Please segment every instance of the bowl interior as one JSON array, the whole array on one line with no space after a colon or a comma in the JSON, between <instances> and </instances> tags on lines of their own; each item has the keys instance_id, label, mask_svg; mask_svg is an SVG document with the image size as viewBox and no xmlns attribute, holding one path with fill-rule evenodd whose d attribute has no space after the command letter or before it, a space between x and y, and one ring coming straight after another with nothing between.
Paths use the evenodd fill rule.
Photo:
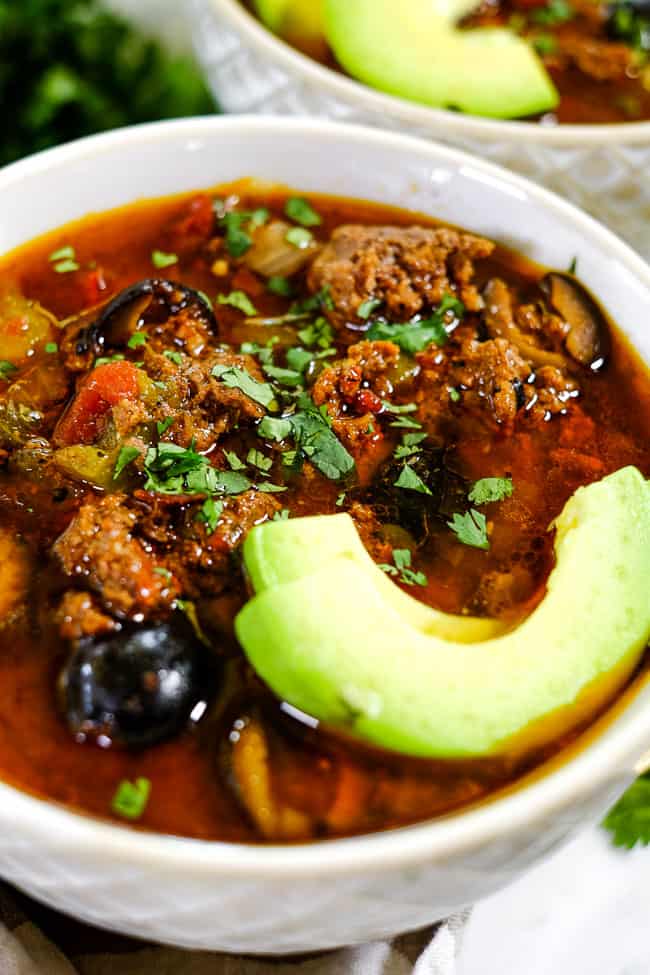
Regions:
<instances>
[{"instance_id":1,"label":"bowl interior","mask_svg":"<svg viewBox=\"0 0 650 975\"><path fill-rule=\"evenodd\" d=\"M34 157L0 172L0 252L5 252L44 232L93 211L105 210L140 199L205 187L247 176L310 191L358 197L421 211L511 245L538 262L563 269L576 257L579 276L600 300L649 364L650 358L650 268L616 237L568 204L529 182L457 151L374 130L312 121L230 117L157 124L96 137ZM589 747L548 775L483 807L428 824L366 838L330 842L330 867L362 855L371 863L376 852L420 855L424 836L428 845L443 850L476 836L477 829L498 831L516 819L590 789L598 778L606 779L616 762L631 774L633 765L650 742L650 716L645 689ZM136 834L114 827L88 821L0 786L4 810L18 812L38 830L55 824L62 830L79 830L97 839L121 833L120 846L138 848L139 856L203 849L207 844ZM288 862L306 869L319 863L318 844L300 848L253 849L236 863L236 869L285 867ZM234 865L233 852L224 853L224 844L211 844L222 862ZM207 865L204 853L191 853Z\"/></svg>"}]
</instances>

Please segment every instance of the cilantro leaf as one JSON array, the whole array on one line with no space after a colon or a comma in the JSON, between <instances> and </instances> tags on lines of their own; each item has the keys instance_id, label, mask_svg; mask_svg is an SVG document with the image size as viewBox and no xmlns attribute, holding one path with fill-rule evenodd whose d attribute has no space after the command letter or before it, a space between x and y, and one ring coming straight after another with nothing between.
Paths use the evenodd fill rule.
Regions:
<instances>
[{"instance_id":1,"label":"cilantro leaf","mask_svg":"<svg viewBox=\"0 0 650 975\"><path fill-rule=\"evenodd\" d=\"M122 446L119 452L113 474L113 480L117 480L127 466L133 462L140 454L139 448L132 446Z\"/></svg>"},{"instance_id":2,"label":"cilantro leaf","mask_svg":"<svg viewBox=\"0 0 650 975\"><path fill-rule=\"evenodd\" d=\"M162 437L168 431L175 422L175 417L171 416L167 416L163 421L158 421L156 425L158 437Z\"/></svg>"},{"instance_id":3,"label":"cilantro leaf","mask_svg":"<svg viewBox=\"0 0 650 975\"><path fill-rule=\"evenodd\" d=\"M257 312L255 307L246 293L240 290L235 290L226 295L222 294L218 295L217 300L218 304L223 305L227 305L232 307L249 317L256 315Z\"/></svg>"},{"instance_id":4,"label":"cilantro leaf","mask_svg":"<svg viewBox=\"0 0 650 975\"><path fill-rule=\"evenodd\" d=\"M256 491L263 493L280 493L286 491L287 487L280 485L274 484L267 481L262 482L262 483L255 485Z\"/></svg>"},{"instance_id":5,"label":"cilantro leaf","mask_svg":"<svg viewBox=\"0 0 650 975\"><path fill-rule=\"evenodd\" d=\"M602 824L612 835L612 841L615 846L631 849L638 843L644 846L650 844L650 773L646 772L633 783L607 814Z\"/></svg>"},{"instance_id":6,"label":"cilantro leaf","mask_svg":"<svg viewBox=\"0 0 650 975\"><path fill-rule=\"evenodd\" d=\"M394 577L399 576L402 583L408 585L413 585L426 586L427 582L427 578L424 573L414 571L411 566L412 562L412 556L409 549L394 549L392 554L393 556L394 565L386 564L380 564L379 567L388 574Z\"/></svg>"},{"instance_id":7,"label":"cilantro leaf","mask_svg":"<svg viewBox=\"0 0 650 975\"><path fill-rule=\"evenodd\" d=\"M234 451L224 450L224 455L231 469L232 470L237 471L244 470L246 465L238 456Z\"/></svg>"},{"instance_id":8,"label":"cilantro leaf","mask_svg":"<svg viewBox=\"0 0 650 975\"><path fill-rule=\"evenodd\" d=\"M134 350L145 345L147 342L147 336L145 332L141 331L135 331L130 337L127 343L128 348Z\"/></svg>"},{"instance_id":9,"label":"cilantro leaf","mask_svg":"<svg viewBox=\"0 0 650 975\"><path fill-rule=\"evenodd\" d=\"M287 418L276 418L267 416L262 419L257 428L257 432L258 436L277 442L280 442L290 436L292 428L291 421Z\"/></svg>"},{"instance_id":10,"label":"cilantro leaf","mask_svg":"<svg viewBox=\"0 0 650 975\"><path fill-rule=\"evenodd\" d=\"M405 464L398 478L394 483L394 486L428 495L432 495L431 491L415 471L409 464Z\"/></svg>"},{"instance_id":11,"label":"cilantro leaf","mask_svg":"<svg viewBox=\"0 0 650 975\"><path fill-rule=\"evenodd\" d=\"M271 470L273 463L272 459L263 454L262 452L252 447L248 452L246 461L248 465L252 466L265 473Z\"/></svg>"},{"instance_id":12,"label":"cilantro leaf","mask_svg":"<svg viewBox=\"0 0 650 975\"><path fill-rule=\"evenodd\" d=\"M301 385L303 379L302 374L294 369L290 369L270 364L263 364L263 368L266 375L273 379L279 384L284 386L293 387Z\"/></svg>"},{"instance_id":13,"label":"cilantro leaf","mask_svg":"<svg viewBox=\"0 0 650 975\"><path fill-rule=\"evenodd\" d=\"M460 542L468 546L484 550L489 550L489 544L486 519L484 515L472 508L469 512L463 514L455 513L452 521L447 523Z\"/></svg>"},{"instance_id":14,"label":"cilantro leaf","mask_svg":"<svg viewBox=\"0 0 650 975\"><path fill-rule=\"evenodd\" d=\"M275 275L269 278L267 282L267 288L269 292L278 296L285 297L291 297L293 293L293 287L291 281L286 277Z\"/></svg>"},{"instance_id":15,"label":"cilantro leaf","mask_svg":"<svg viewBox=\"0 0 650 975\"><path fill-rule=\"evenodd\" d=\"M113 797L111 804L112 811L117 815L130 820L137 820L141 818L148 803L151 791L151 781L146 778L139 777L133 782L124 779L119 785Z\"/></svg>"},{"instance_id":16,"label":"cilantro leaf","mask_svg":"<svg viewBox=\"0 0 650 975\"><path fill-rule=\"evenodd\" d=\"M354 460L331 429L329 418L316 408L307 396L301 400L302 409L289 417L297 449L322 473L331 480L339 480L353 470L355 466Z\"/></svg>"},{"instance_id":17,"label":"cilantro leaf","mask_svg":"<svg viewBox=\"0 0 650 975\"><path fill-rule=\"evenodd\" d=\"M228 388L237 388L252 400L267 408L275 406L275 394L273 389L268 383L261 383L255 379L245 370L235 366L229 366L218 364L212 368L212 375L220 379Z\"/></svg>"},{"instance_id":18,"label":"cilantro leaf","mask_svg":"<svg viewBox=\"0 0 650 975\"><path fill-rule=\"evenodd\" d=\"M288 520L290 516L290 512L288 508L284 508L279 511L275 512L273 516L272 515L272 520L276 522Z\"/></svg>"},{"instance_id":19,"label":"cilantro leaf","mask_svg":"<svg viewBox=\"0 0 650 975\"><path fill-rule=\"evenodd\" d=\"M207 533L209 535L213 534L218 524L224 509L223 501L215 501L213 497L208 497L204 502L200 510L196 516L196 520L205 524Z\"/></svg>"},{"instance_id":20,"label":"cilantro leaf","mask_svg":"<svg viewBox=\"0 0 650 975\"><path fill-rule=\"evenodd\" d=\"M450 324L460 319L464 313L464 305L453 296L446 294L435 312L429 317L404 323L394 324L386 322L375 322L370 328L366 336L371 340L382 339L394 342L405 352L412 355L421 351L431 344L442 346L448 341L448 333L445 326L452 313Z\"/></svg>"},{"instance_id":21,"label":"cilantro leaf","mask_svg":"<svg viewBox=\"0 0 650 975\"><path fill-rule=\"evenodd\" d=\"M548 0L545 7L534 9L530 16L532 21L537 24L548 26L553 26L567 22L575 17L575 12L571 4L566 0Z\"/></svg>"},{"instance_id":22,"label":"cilantro leaf","mask_svg":"<svg viewBox=\"0 0 650 975\"><path fill-rule=\"evenodd\" d=\"M242 224L247 223L249 218L249 213L233 211L227 213L219 220L219 224L225 231L225 238L226 248L229 254L236 258L243 256L250 248L253 242L252 237L242 229Z\"/></svg>"},{"instance_id":23,"label":"cilantro leaf","mask_svg":"<svg viewBox=\"0 0 650 975\"><path fill-rule=\"evenodd\" d=\"M158 249L154 249L151 254L151 259L153 266L159 269L163 269L178 263L179 258L176 254L170 253L166 253Z\"/></svg>"},{"instance_id":24,"label":"cilantro leaf","mask_svg":"<svg viewBox=\"0 0 650 975\"><path fill-rule=\"evenodd\" d=\"M297 336L304 346L309 348L318 347L324 349L330 349L334 336L333 329L327 320L321 316L304 328L297 332Z\"/></svg>"},{"instance_id":25,"label":"cilantro leaf","mask_svg":"<svg viewBox=\"0 0 650 975\"><path fill-rule=\"evenodd\" d=\"M286 232L285 237L286 241L298 249L305 249L310 246L313 240L313 236L310 231L303 227L292 227Z\"/></svg>"},{"instance_id":26,"label":"cilantro leaf","mask_svg":"<svg viewBox=\"0 0 650 975\"><path fill-rule=\"evenodd\" d=\"M512 496L514 488L511 478L490 477L480 479L474 483L468 495L469 500L475 504L478 505L500 501Z\"/></svg>"},{"instance_id":27,"label":"cilantro leaf","mask_svg":"<svg viewBox=\"0 0 650 975\"><path fill-rule=\"evenodd\" d=\"M373 312L379 308L383 303L383 299L374 298L370 298L360 304L357 309L357 316L363 320L367 320Z\"/></svg>"},{"instance_id":28,"label":"cilantro leaf","mask_svg":"<svg viewBox=\"0 0 650 975\"><path fill-rule=\"evenodd\" d=\"M300 224L304 227L319 226L322 222L321 217L312 207L306 199L296 197L288 199L285 205L285 214L296 223Z\"/></svg>"},{"instance_id":29,"label":"cilantro leaf","mask_svg":"<svg viewBox=\"0 0 650 975\"><path fill-rule=\"evenodd\" d=\"M17 367L12 363L6 360L0 360L0 379L5 381L9 381L12 376L17 372Z\"/></svg>"}]
</instances>

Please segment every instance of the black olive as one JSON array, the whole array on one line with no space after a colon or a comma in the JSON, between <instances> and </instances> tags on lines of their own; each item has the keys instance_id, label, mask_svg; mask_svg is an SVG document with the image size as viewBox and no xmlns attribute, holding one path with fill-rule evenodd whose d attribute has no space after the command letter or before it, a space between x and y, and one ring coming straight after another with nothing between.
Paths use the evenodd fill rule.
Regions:
<instances>
[{"instance_id":1,"label":"black olive","mask_svg":"<svg viewBox=\"0 0 650 975\"><path fill-rule=\"evenodd\" d=\"M130 746L150 745L173 736L185 727L196 705L207 699L215 678L207 650L198 639L189 623L180 615L168 622L142 625L126 624L117 632L96 638L85 638L79 641L59 677L60 703L70 729L75 736L92 737L104 736L114 742Z\"/></svg>"},{"instance_id":2,"label":"black olive","mask_svg":"<svg viewBox=\"0 0 650 975\"><path fill-rule=\"evenodd\" d=\"M217 325L213 311L204 297L198 292L180 283L156 278L143 280L126 288L103 308L98 317L79 333L76 340L76 353L81 356L91 351L96 355L106 347L120 347L126 345L140 319L159 323L183 310L189 309L196 319L209 327L216 335Z\"/></svg>"},{"instance_id":3,"label":"black olive","mask_svg":"<svg viewBox=\"0 0 650 975\"><path fill-rule=\"evenodd\" d=\"M446 461L446 448L425 443L418 446L417 452L404 459L391 459L383 465L372 483L362 496L363 501L372 505L380 521L385 524L394 523L405 529L419 542L423 541L440 521L466 505L467 485L462 477L450 469ZM405 482L404 471L406 465L414 472L430 493L406 487L397 486L397 480Z\"/></svg>"}]
</instances>

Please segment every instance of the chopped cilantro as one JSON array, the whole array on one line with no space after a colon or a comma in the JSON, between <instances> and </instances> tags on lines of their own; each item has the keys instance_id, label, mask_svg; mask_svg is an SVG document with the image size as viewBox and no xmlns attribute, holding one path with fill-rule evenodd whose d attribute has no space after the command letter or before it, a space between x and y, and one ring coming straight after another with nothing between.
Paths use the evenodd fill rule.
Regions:
<instances>
[{"instance_id":1,"label":"chopped cilantro","mask_svg":"<svg viewBox=\"0 0 650 975\"><path fill-rule=\"evenodd\" d=\"M409 464L405 464L398 478L394 483L394 486L428 495L432 495L431 491Z\"/></svg>"},{"instance_id":2,"label":"chopped cilantro","mask_svg":"<svg viewBox=\"0 0 650 975\"><path fill-rule=\"evenodd\" d=\"M186 449L172 443L162 442L148 449L145 459L145 471L147 475L146 490L164 494L240 494L251 486L249 479L239 473L219 470L211 466L208 458L196 452L193 447Z\"/></svg>"},{"instance_id":3,"label":"chopped cilantro","mask_svg":"<svg viewBox=\"0 0 650 975\"><path fill-rule=\"evenodd\" d=\"M532 39L533 45L538 53L542 56L550 55L556 52L557 48L557 40L553 35L544 33L534 34Z\"/></svg>"},{"instance_id":4,"label":"chopped cilantro","mask_svg":"<svg viewBox=\"0 0 650 975\"><path fill-rule=\"evenodd\" d=\"M272 521L279 522L288 520L290 516L290 512L288 508L284 508L279 511L275 512L272 517Z\"/></svg>"},{"instance_id":5,"label":"chopped cilantro","mask_svg":"<svg viewBox=\"0 0 650 975\"><path fill-rule=\"evenodd\" d=\"M304 249L310 246L313 240L313 236L310 231L303 227L292 227L286 232L285 237L286 241L298 249Z\"/></svg>"},{"instance_id":6,"label":"chopped cilantro","mask_svg":"<svg viewBox=\"0 0 650 975\"><path fill-rule=\"evenodd\" d=\"M252 466L265 473L267 473L271 468L273 463L272 459L263 454L262 452L252 447L248 452L246 461L248 465Z\"/></svg>"},{"instance_id":7,"label":"chopped cilantro","mask_svg":"<svg viewBox=\"0 0 650 975\"><path fill-rule=\"evenodd\" d=\"M54 342L48 342L45 346L45 354L56 354L59 348L58 343Z\"/></svg>"},{"instance_id":8,"label":"chopped cilantro","mask_svg":"<svg viewBox=\"0 0 650 975\"><path fill-rule=\"evenodd\" d=\"M257 428L257 432L258 436L277 442L280 442L290 436L292 428L289 418L278 418L267 416L262 419Z\"/></svg>"},{"instance_id":9,"label":"chopped cilantro","mask_svg":"<svg viewBox=\"0 0 650 975\"><path fill-rule=\"evenodd\" d=\"M263 367L265 374L283 386L293 387L301 385L303 379L302 374L294 369L290 369L269 364L264 364Z\"/></svg>"},{"instance_id":10,"label":"chopped cilantro","mask_svg":"<svg viewBox=\"0 0 650 975\"><path fill-rule=\"evenodd\" d=\"M331 429L331 422L324 411L318 410L308 396L303 396L299 404L302 408L289 418L298 452L305 456L319 471L332 480L338 480L352 471L355 466L353 459Z\"/></svg>"},{"instance_id":11,"label":"chopped cilantro","mask_svg":"<svg viewBox=\"0 0 650 975\"><path fill-rule=\"evenodd\" d=\"M511 496L514 490L511 478L490 477L480 479L474 483L468 495L469 500L475 504L478 505L500 501Z\"/></svg>"},{"instance_id":12,"label":"chopped cilantro","mask_svg":"<svg viewBox=\"0 0 650 975\"><path fill-rule=\"evenodd\" d=\"M162 421L158 421L156 425L158 436L161 437L171 428L175 421L175 417L167 417Z\"/></svg>"},{"instance_id":13,"label":"chopped cilantro","mask_svg":"<svg viewBox=\"0 0 650 975\"><path fill-rule=\"evenodd\" d=\"M341 492L338 496L335 503L337 508L338 507L342 507L345 502L346 498L346 494L345 492Z\"/></svg>"},{"instance_id":14,"label":"chopped cilantro","mask_svg":"<svg viewBox=\"0 0 650 975\"><path fill-rule=\"evenodd\" d=\"M416 432L412 433L407 433L402 436L402 444L398 445L394 452L395 458L399 460L413 456L419 452L419 444L426 439L427 434L423 432Z\"/></svg>"},{"instance_id":15,"label":"chopped cilantro","mask_svg":"<svg viewBox=\"0 0 650 975\"><path fill-rule=\"evenodd\" d=\"M234 211L225 214L219 221L220 225L225 231L225 238L226 248L231 256L237 258L243 256L250 248L253 242L251 237L242 228L242 224L248 221L248 214Z\"/></svg>"},{"instance_id":16,"label":"chopped cilantro","mask_svg":"<svg viewBox=\"0 0 650 975\"><path fill-rule=\"evenodd\" d=\"M390 426L394 428L402 428L414 430L422 430L422 424L412 418L405 416L399 416L398 418L391 422Z\"/></svg>"},{"instance_id":17,"label":"chopped cilantro","mask_svg":"<svg viewBox=\"0 0 650 975\"><path fill-rule=\"evenodd\" d=\"M534 23L546 26L552 26L567 22L575 17L575 11L571 4L568 0L548 0L546 6L532 11L530 18Z\"/></svg>"},{"instance_id":18,"label":"chopped cilantro","mask_svg":"<svg viewBox=\"0 0 650 975\"><path fill-rule=\"evenodd\" d=\"M383 303L382 299L374 298L370 298L361 303L357 309L357 316L363 320L367 320L373 312L377 310Z\"/></svg>"},{"instance_id":19,"label":"chopped cilantro","mask_svg":"<svg viewBox=\"0 0 650 975\"><path fill-rule=\"evenodd\" d=\"M231 469L235 471L240 471L245 469L246 465L238 456L234 451L224 450L224 455Z\"/></svg>"},{"instance_id":20,"label":"chopped cilantro","mask_svg":"<svg viewBox=\"0 0 650 975\"><path fill-rule=\"evenodd\" d=\"M447 523L460 542L468 546L485 550L489 550L489 544L486 519L484 515L472 508L464 514L454 513L452 521Z\"/></svg>"},{"instance_id":21,"label":"chopped cilantro","mask_svg":"<svg viewBox=\"0 0 650 975\"><path fill-rule=\"evenodd\" d=\"M403 584L425 586L427 585L427 578L425 574L421 572L417 572L412 569L412 556L409 549L394 549L392 554L393 556L394 565L386 564L380 564L379 567L388 574L395 577L399 575L399 579Z\"/></svg>"},{"instance_id":22,"label":"chopped cilantro","mask_svg":"<svg viewBox=\"0 0 650 975\"><path fill-rule=\"evenodd\" d=\"M139 777L133 782L124 779L119 785L112 799L111 806L113 813L124 818L135 821L141 818L145 811L151 792L151 781L146 778Z\"/></svg>"},{"instance_id":23,"label":"chopped cilantro","mask_svg":"<svg viewBox=\"0 0 650 975\"><path fill-rule=\"evenodd\" d=\"M449 397L452 402L457 403L461 400L461 395L458 389L452 386L449 390Z\"/></svg>"},{"instance_id":24,"label":"chopped cilantro","mask_svg":"<svg viewBox=\"0 0 650 975\"><path fill-rule=\"evenodd\" d=\"M638 843L643 846L650 844L650 773L646 772L633 783L607 814L602 824L612 835L612 841L615 846L631 849Z\"/></svg>"},{"instance_id":25,"label":"chopped cilantro","mask_svg":"<svg viewBox=\"0 0 650 975\"><path fill-rule=\"evenodd\" d=\"M175 350L164 350L163 355L175 364L179 366L182 365L182 354Z\"/></svg>"},{"instance_id":26,"label":"chopped cilantro","mask_svg":"<svg viewBox=\"0 0 650 975\"><path fill-rule=\"evenodd\" d=\"M123 361L125 358L124 354L120 353L116 353L110 356L98 357L94 362L94 366L95 368L106 364L119 361Z\"/></svg>"},{"instance_id":27,"label":"chopped cilantro","mask_svg":"<svg viewBox=\"0 0 650 975\"><path fill-rule=\"evenodd\" d=\"M265 207L258 207L248 215L250 227L254 229L264 225L268 220L270 216L270 211Z\"/></svg>"},{"instance_id":28,"label":"chopped cilantro","mask_svg":"<svg viewBox=\"0 0 650 975\"><path fill-rule=\"evenodd\" d=\"M140 454L140 449L133 446L122 446L118 455L114 470L113 477L114 480L118 479L126 467L134 461Z\"/></svg>"},{"instance_id":29,"label":"chopped cilantro","mask_svg":"<svg viewBox=\"0 0 650 975\"><path fill-rule=\"evenodd\" d=\"M297 332L298 339L306 346L310 348L317 347L324 349L330 349L334 335L332 327L326 319L320 316L316 320Z\"/></svg>"},{"instance_id":30,"label":"chopped cilantro","mask_svg":"<svg viewBox=\"0 0 650 975\"><path fill-rule=\"evenodd\" d=\"M220 364L213 366L212 375L218 378L229 388L237 388L251 399L266 408L272 407L276 404L273 388L268 383L262 383L255 379L245 370L235 366L228 366Z\"/></svg>"},{"instance_id":31,"label":"chopped cilantro","mask_svg":"<svg viewBox=\"0 0 650 975\"><path fill-rule=\"evenodd\" d=\"M330 286L326 283L319 291L307 298L295 302L291 307L292 312L301 314L313 312L316 313L321 310L334 310L334 304L332 299Z\"/></svg>"},{"instance_id":32,"label":"chopped cilantro","mask_svg":"<svg viewBox=\"0 0 650 975\"><path fill-rule=\"evenodd\" d=\"M319 226L322 222L321 217L312 207L306 199L294 197L287 200L285 207L285 214L296 223L300 224L304 227Z\"/></svg>"},{"instance_id":33,"label":"chopped cilantro","mask_svg":"<svg viewBox=\"0 0 650 975\"><path fill-rule=\"evenodd\" d=\"M53 264L53 270L57 273L61 274L74 272L80 270L80 265L74 260L70 259L66 259Z\"/></svg>"},{"instance_id":34,"label":"chopped cilantro","mask_svg":"<svg viewBox=\"0 0 650 975\"><path fill-rule=\"evenodd\" d=\"M147 343L147 336L145 332L141 331L137 331L132 334L129 339L127 343L128 348L133 350L143 346Z\"/></svg>"},{"instance_id":35,"label":"chopped cilantro","mask_svg":"<svg viewBox=\"0 0 650 975\"><path fill-rule=\"evenodd\" d=\"M236 290L227 295L222 294L218 295L217 300L218 304L231 306L249 317L258 314L255 307L246 293L240 290Z\"/></svg>"},{"instance_id":36,"label":"chopped cilantro","mask_svg":"<svg viewBox=\"0 0 650 975\"><path fill-rule=\"evenodd\" d=\"M314 354L301 347L295 347L288 350L286 356L288 366L293 370L299 373L304 373L305 369L314 358Z\"/></svg>"},{"instance_id":37,"label":"chopped cilantro","mask_svg":"<svg viewBox=\"0 0 650 975\"><path fill-rule=\"evenodd\" d=\"M273 294L283 297L291 297L293 293L293 287L291 281L286 277L274 275L269 278L267 282L267 289Z\"/></svg>"},{"instance_id":38,"label":"chopped cilantro","mask_svg":"<svg viewBox=\"0 0 650 975\"><path fill-rule=\"evenodd\" d=\"M385 411L393 414L398 415L416 412L418 408L417 404L413 402L399 405L398 404L394 404L387 400L382 400L382 405Z\"/></svg>"},{"instance_id":39,"label":"chopped cilantro","mask_svg":"<svg viewBox=\"0 0 650 975\"><path fill-rule=\"evenodd\" d=\"M177 255L172 253L166 253L158 249L154 249L151 254L151 261L154 267L158 269L163 269L178 263L179 259Z\"/></svg>"},{"instance_id":40,"label":"chopped cilantro","mask_svg":"<svg viewBox=\"0 0 650 975\"><path fill-rule=\"evenodd\" d=\"M206 532L210 535L214 533L223 512L224 506L222 501L215 501L213 497L208 497L204 502L200 510L196 516L196 520L206 525Z\"/></svg>"},{"instance_id":41,"label":"chopped cilantro","mask_svg":"<svg viewBox=\"0 0 650 975\"><path fill-rule=\"evenodd\" d=\"M574 256L571 261L567 269L567 273L572 274L570 275L575 275L577 271L578 261L577 256Z\"/></svg>"},{"instance_id":42,"label":"chopped cilantro","mask_svg":"<svg viewBox=\"0 0 650 975\"><path fill-rule=\"evenodd\" d=\"M153 569L153 573L162 577L167 581L170 581L172 578L172 573L165 567L158 566Z\"/></svg>"},{"instance_id":43,"label":"chopped cilantro","mask_svg":"<svg viewBox=\"0 0 650 975\"><path fill-rule=\"evenodd\" d=\"M50 263L55 263L64 260L75 260L76 257L75 250L71 245L65 245L51 253L48 259Z\"/></svg>"},{"instance_id":44,"label":"chopped cilantro","mask_svg":"<svg viewBox=\"0 0 650 975\"><path fill-rule=\"evenodd\" d=\"M280 493L285 491L288 489L284 486L275 484L266 481L259 484L255 485L256 491L264 493Z\"/></svg>"},{"instance_id":45,"label":"chopped cilantro","mask_svg":"<svg viewBox=\"0 0 650 975\"><path fill-rule=\"evenodd\" d=\"M438 308L430 317L399 324L393 324L381 321L373 323L368 332L369 340L382 339L392 341L404 351L411 354L421 351L431 344L442 346L448 341L448 333L445 326L452 312L454 321L459 320L464 313L464 305L452 295L446 294Z\"/></svg>"}]
</instances>

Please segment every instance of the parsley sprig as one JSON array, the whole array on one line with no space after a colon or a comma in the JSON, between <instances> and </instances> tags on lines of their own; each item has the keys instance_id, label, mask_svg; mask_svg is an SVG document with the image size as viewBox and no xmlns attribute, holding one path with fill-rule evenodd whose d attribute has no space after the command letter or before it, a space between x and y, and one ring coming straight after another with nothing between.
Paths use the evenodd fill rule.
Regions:
<instances>
[{"instance_id":1,"label":"parsley sprig","mask_svg":"<svg viewBox=\"0 0 650 975\"><path fill-rule=\"evenodd\" d=\"M392 553L394 564L380 564L379 567L390 576L399 577L399 581L410 586L416 585L421 586L427 586L427 578L425 574L412 568L412 556L409 549L394 549Z\"/></svg>"},{"instance_id":2,"label":"parsley sprig","mask_svg":"<svg viewBox=\"0 0 650 975\"><path fill-rule=\"evenodd\" d=\"M431 344L442 346L448 341L448 331L458 323L465 313L464 305L452 295L446 294L438 308L428 318L417 318L405 323L390 323L386 321L377 321L371 325L366 336L371 340L383 339L394 342L405 352L412 355L423 350Z\"/></svg>"}]
</instances>

